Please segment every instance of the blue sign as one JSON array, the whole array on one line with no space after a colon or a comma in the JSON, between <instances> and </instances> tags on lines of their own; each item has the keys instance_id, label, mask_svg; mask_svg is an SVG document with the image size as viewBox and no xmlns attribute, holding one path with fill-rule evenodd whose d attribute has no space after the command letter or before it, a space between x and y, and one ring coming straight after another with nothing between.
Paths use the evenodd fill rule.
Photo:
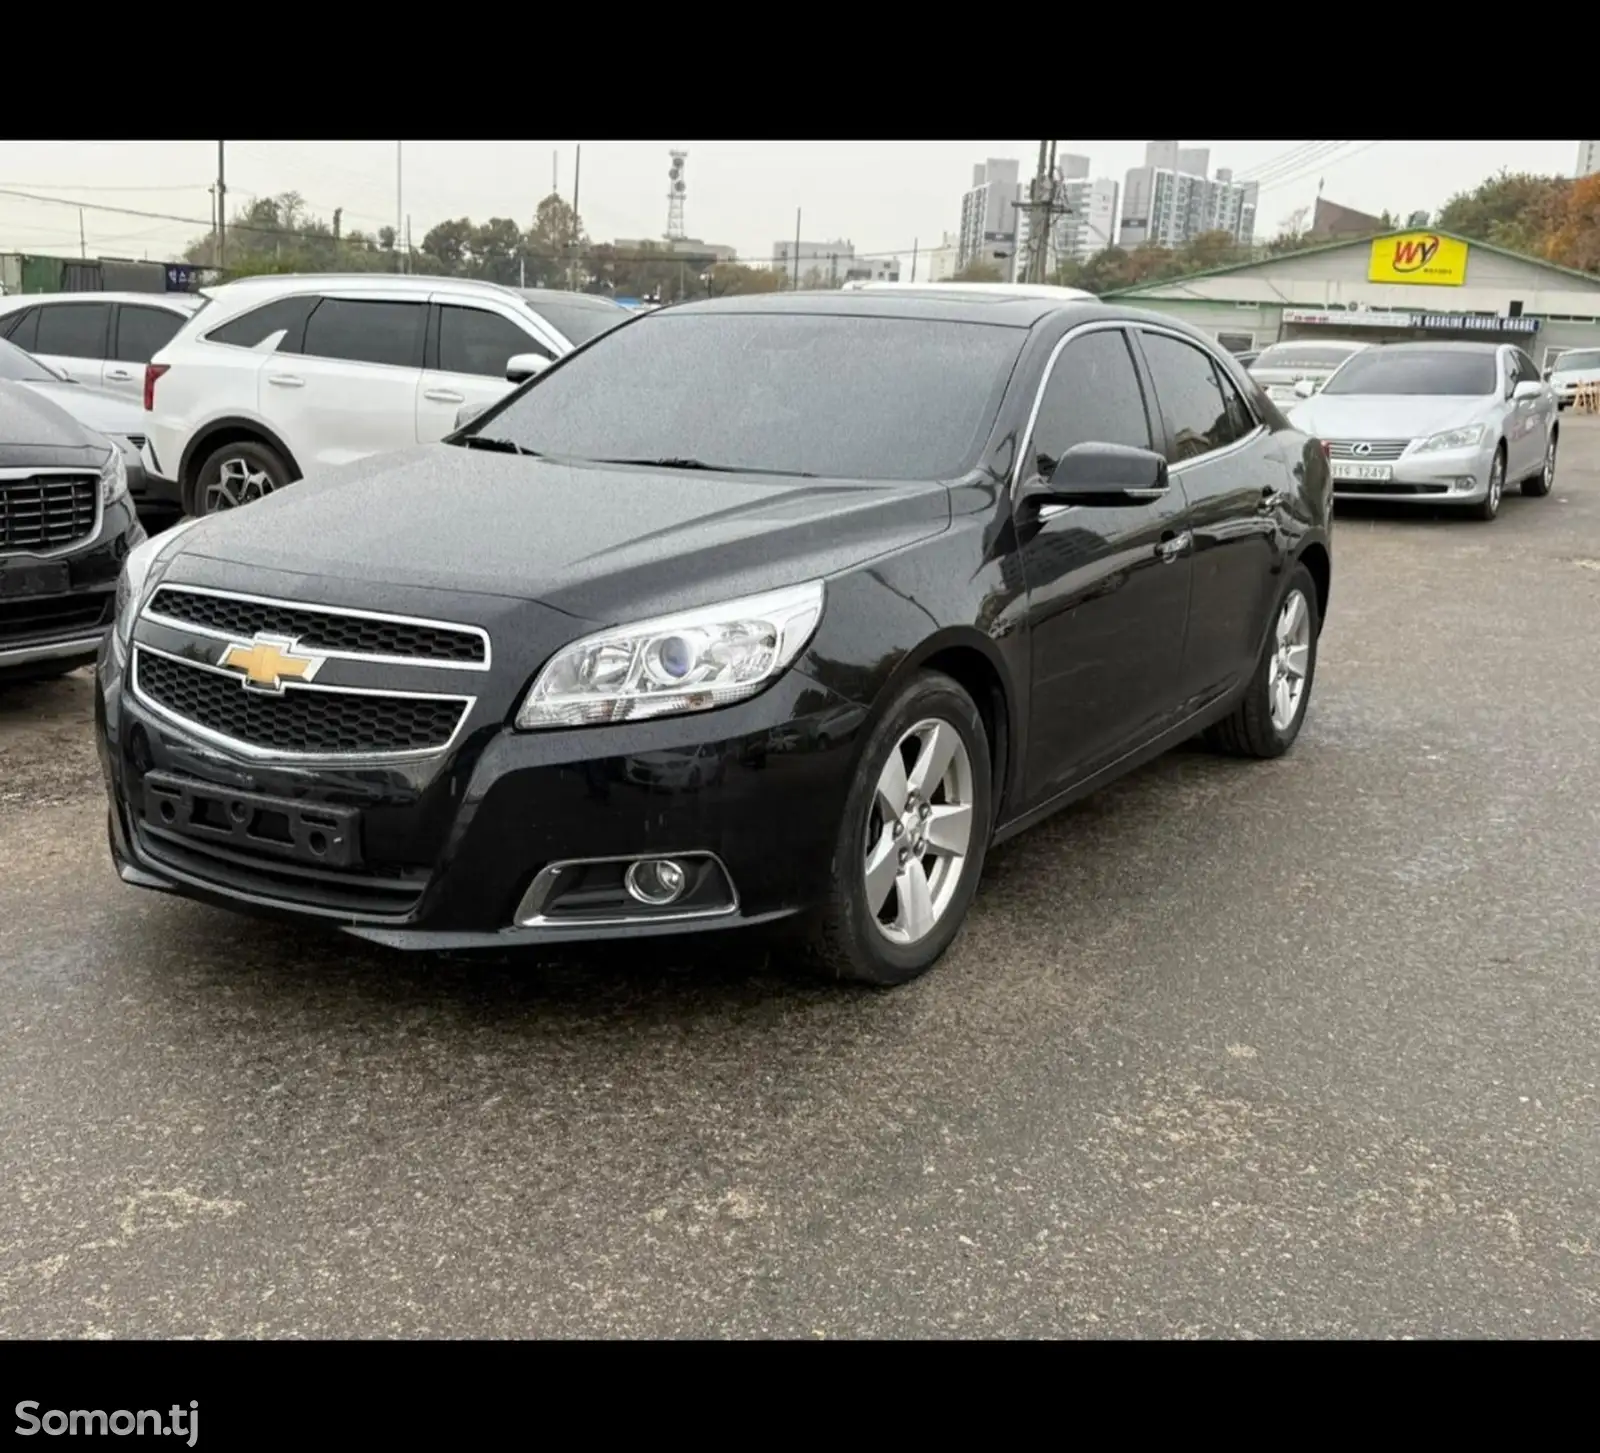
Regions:
<instances>
[{"instance_id":1,"label":"blue sign","mask_svg":"<svg viewBox=\"0 0 1600 1453\"><path fill-rule=\"evenodd\" d=\"M195 268L187 264L167 264L166 271L166 291L188 292L193 290Z\"/></svg>"}]
</instances>

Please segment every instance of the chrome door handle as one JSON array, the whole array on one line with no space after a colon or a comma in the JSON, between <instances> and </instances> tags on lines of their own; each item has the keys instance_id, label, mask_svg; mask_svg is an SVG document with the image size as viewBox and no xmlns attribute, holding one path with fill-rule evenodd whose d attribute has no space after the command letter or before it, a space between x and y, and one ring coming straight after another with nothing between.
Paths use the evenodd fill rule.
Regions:
<instances>
[{"instance_id":1,"label":"chrome door handle","mask_svg":"<svg viewBox=\"0 0 1600 1453\"><path fill-rule=\"evenodd\" d=\"M1165 563L1169 563L1183 555L1189 548L1192 543L1192 534L1187 531L1160 542L1155 548L1156 555Z\"/></svg>"},{"instance_id":2,"label":"chrome door handle","mask_svg":"<svg viewBox=\"0 0 1600 1453\"><path fill-rule=\"evenodd\" d=\"M424 391L424 397L428 400L441 403L460 404L465 402L464 395L452 391L440 389L429 389Z\"/></svg>"},{"instance_id":3,"label":"chrome door handle","mask_svg":"<svg viewBox=\"0 0 1600 1453\"><path fill-rule=\"evenodd\" d=\"M269 383L275 386L289 388L298 388L304 386L304 380L298 376L288 375L271 375L267 377Z\"/></svg>"},{"instance_id":4,"label":"chrome door handle","mask_svg":"<svg viewBox=\"0 0 1600 1453\"><path fill-rule=\"evenodd\" d=\"M1282 491L1269 488L1263 490L1260 502L1258 506L1258 512L1263 514L1270 513L1278 508L1284 503L1286 496Z\"/></svg>"},{"instance_id":5,"label":"chrome door handle","mask_svg":"<svg viewBox=\"0 0 1600 1453\"><path fill-rule=\"evenodd\" d=\"M131 372L122 369L108 370L107 377L114 380L123 381L131 380L133 376Z\"/></svg>"}]
</instances>

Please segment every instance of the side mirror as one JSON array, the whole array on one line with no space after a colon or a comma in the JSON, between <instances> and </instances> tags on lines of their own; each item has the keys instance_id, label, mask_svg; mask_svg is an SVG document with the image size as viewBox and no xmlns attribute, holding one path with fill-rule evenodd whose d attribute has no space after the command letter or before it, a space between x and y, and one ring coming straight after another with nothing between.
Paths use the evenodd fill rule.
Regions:
<instances>
[{"instance_id":1,"label":"side mirror","mask_svg":"<svg viewBox=\"0 0 1600 1453\"><path fill-rule=\"evenodd\" d=\"M1531 380L1525 380L1516 384L1512 396L1513 401L1523 401L1536 399L1544 395L1544 383Z\"/></svg>"},{"instance_id":2,"label":"side mirror","mask_svg":"<svg viewBox=\"0 0 1600 1453\"><path fill-rule=\"evenodd\" d=\"M457 410L454 427L458 431L484 412L488 405L481 404L464 404Z\"/></svg>"},{"instance_id":3,"label":"side mirror","mask_svg":"<svg viewBox=\"0 0 1600 1453\"><path fill-rule=\"evenodd\" d=\"M548 367L551 360L539 354L526 353L512 356L506 366L506 377L508 381L519 384L536 375Z\"/></svg>"},{"instance_id":4,"label":"side mirror","mask_svg":"<svg viewBox=\"0 0 1600 1453\"><path fill-rule=\"evenodd\" d=\"M1047 479L1030 484L1024 496L1040 505L1115 506L1150 502L1164 494L1169 488L1167 459L1151 450L1107 443L1085 442L1067 449Z\"/></svg>"},{"instance_id":5,"label":"side mirror","mask_svg":"<svg viewBox=\"0 0 1600 1453\"><path fill-rule=\"evenodd\" d=\"M1293 392L1298 399L1309 399L1316 391L1316 381L1309 379L1300 379L1295 383Z\"/></svg>"}]
</instances>

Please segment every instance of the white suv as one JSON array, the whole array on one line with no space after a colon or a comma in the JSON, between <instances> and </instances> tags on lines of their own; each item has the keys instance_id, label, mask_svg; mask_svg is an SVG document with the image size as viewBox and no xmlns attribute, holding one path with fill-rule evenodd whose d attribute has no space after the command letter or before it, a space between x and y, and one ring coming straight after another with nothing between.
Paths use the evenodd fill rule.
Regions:
<instances>
[{"instance_id":1,"label":"white suv","mask_svg":"<svg viewBox=\"0 0 1600 1453\"><path fill-rule=\"evenodd\" d=\"M441 439L455 428L459 412L492 405L515 384L633 315L603 296L513 289L474 280L362 274L347 276L263 276L208 289L209 303L155 357L145 372L144 395L152 447L192 516L244 504L299 478L311 469Z\"/></svg>"}]
</instances>

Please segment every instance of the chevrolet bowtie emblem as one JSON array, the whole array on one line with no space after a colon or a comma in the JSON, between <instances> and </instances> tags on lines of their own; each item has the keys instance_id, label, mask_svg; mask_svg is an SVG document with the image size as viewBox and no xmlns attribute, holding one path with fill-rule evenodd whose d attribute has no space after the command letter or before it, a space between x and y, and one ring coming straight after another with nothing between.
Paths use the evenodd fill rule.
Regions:
<instances>
[{"instance_id":1,"label":"chevrolet bowtie emblem","mask_svg":"<svg viewBox=\"0 0 1600 1453\"><path fill-rule=\"evenodd\" d=\"M219 665L242 673L242 684L248 688L281 693L287 681L311 681L324 662L317 656L294 654L294 641L288 638L258 635L249 643L229 643L219 659Z\"/></svg>"}]
</instances>

